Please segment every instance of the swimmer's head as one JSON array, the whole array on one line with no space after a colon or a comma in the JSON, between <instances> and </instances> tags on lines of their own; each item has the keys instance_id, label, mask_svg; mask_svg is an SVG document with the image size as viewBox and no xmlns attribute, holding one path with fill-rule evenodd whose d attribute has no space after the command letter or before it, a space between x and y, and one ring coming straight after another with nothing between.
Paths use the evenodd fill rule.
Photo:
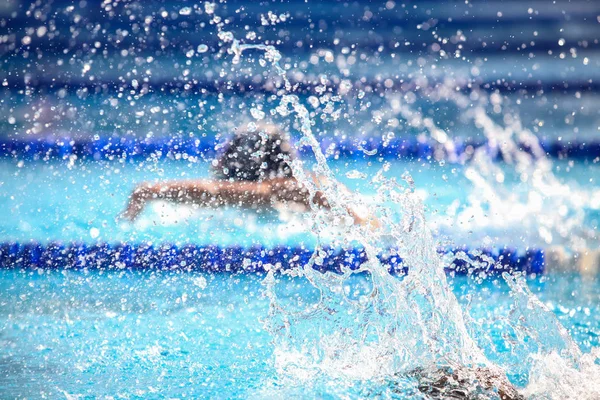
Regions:
<instances>
[{"instance_id":1,"label":"swimmer's head","mask_svg":"<svg viewBox=\"0 0 600 400\"><path fill-rule=\"evenodd\" d=\"M213 172L216 178L224 180L255 181L277 178L287 178L292 177L292 172L288 163L296 157L294 150L286 134L281 131L277 126L265 123L249 123L237 129L234 135L226 145L224 150L213 163L214 167Z\"/></svg>"}]
</instances>

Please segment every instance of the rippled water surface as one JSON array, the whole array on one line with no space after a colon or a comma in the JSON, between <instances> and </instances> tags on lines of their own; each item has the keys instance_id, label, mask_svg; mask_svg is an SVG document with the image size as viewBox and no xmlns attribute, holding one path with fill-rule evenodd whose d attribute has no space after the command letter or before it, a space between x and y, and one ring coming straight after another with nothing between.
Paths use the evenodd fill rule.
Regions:
<instances>
[{"instance_id":1,"label":"rippled water surface","mask_svg":"<svg viewBox=\"0 0 600 400\"><path fill-rule=\"evenodd\" d=\"M268 311L268 302L262 295L261 276L190 273L77 272L61 271L4 271L0 274L0 383L4 397L54 398L62 393L87 397L105 396L143 398L221 397L258 398L287 396L332 397L391 393L390 384L380 380L351 382L350 386L318 383L313 386L294 387L284 377L278 378L273 365L273 349L270 336L259 321ZM600 345L600 286L597 281L585 281L573 276L551 276L528 282L532 290L550 307L584 350ZM508 288L500 280L489 280L479 284L462 277L453 280L452 286L461 303L471 302L473 319L488 319L490 313L500 313L510 307ZM289 281L279 293L288 302L300 297L308 299L315 295L310 285L301 280ZM500 337L504 332L489 322L491 337ZM525 377L516 375L511 379L524 385ZM403 390L410 393L408 384L402 384ZM357 280L356 287L365 283Z\"/></svg>"}]
</instances>

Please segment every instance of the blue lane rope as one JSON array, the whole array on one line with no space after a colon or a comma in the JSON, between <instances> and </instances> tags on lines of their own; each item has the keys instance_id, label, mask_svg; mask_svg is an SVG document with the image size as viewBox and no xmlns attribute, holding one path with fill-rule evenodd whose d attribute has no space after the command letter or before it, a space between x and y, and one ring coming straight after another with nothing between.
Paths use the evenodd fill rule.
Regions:
<instances>
[{"instance_id":1,"label":"blue lane rope","mask_svg":"<svg viewBox=\"0 0 600 400\"><path fill-rule=\"evenodd\" d=\"M170 158L174 159L196 157L202 158L213 157L215 153L215 139L190 139L166 138L138 139L131 137L103 137L96 140L46 139L28 140L0 140L0 157L34 160L57 159L64 159L74 155L79 159L92 160L108 160L125 158L133 160L155 157L159 159ZM425 142L412 138L396 138L385 142L377 138L323 139L322 146L327 149L334 145L333 155L342 158L364 158L367 154L388 159L403 158L417 158L426 159L432 157L439 159L444 158L443 149L431 141ZM592 159L600 157L600 142L552 141L554 142L542 142L542 146L549 157L579 159ZM476 142L458 140L455 144L457 157L469 156L475 147L484 145ZM496 159L501 159L501 154L498 148L487 147L489 154ZM524 144L523 149L528 150Z\"/></svg>"},{"instance_id":2,"label":"blue lane rope","mask_svg":"<svg viewBox=\"0 0 600 400\"><path fill-rule=\"evenodd\" d=\"M245 273L264 273L266 265L278 266L285 269L306 265L314 250L301 247L282 246L273 248L264 248L256 246L248 248L234 247L203 246L190 244L182 246L167 244L156 246L148 244L112 244L100 242L92 244L77 243L63 244L55 241L45 244L33 243L3 242L0 246L0 269L86 269L190 271ZM466 248L440 250L440 253L468 252L476 262L475 266L467 265L464 261L456 260L445 268L448 273L463 275L482 272L493 275L508 271L522 271L528 274L543 274L545 267L544 251L539 249L530 249L519 253L515 248L505 248L470 251ZM358 248L346 249L325 248L326 256L321 264L313 267L321 271L341 272L343 268L357 269L367 259L364 251ZM410 268L399 256L392 254L381 255L380 260L392 274L406 274ZM495 263L488 262L490 257Z\"/></svg>"}]
</instances>

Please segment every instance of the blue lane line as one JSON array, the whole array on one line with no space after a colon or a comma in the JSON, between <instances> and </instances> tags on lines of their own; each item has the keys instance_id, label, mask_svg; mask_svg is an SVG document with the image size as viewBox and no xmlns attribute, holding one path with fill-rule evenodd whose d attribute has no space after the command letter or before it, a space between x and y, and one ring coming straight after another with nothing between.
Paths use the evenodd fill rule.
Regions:
<instances>
[{"instance_id":1,"label":"blue lane line","mask_svg":"<svg viewBox=\"0 0 600 400\"><path fill-rule=\"evenodd\" d=\"M272 248L265 248L256 246L248 248L236 247L201 246L189 244L180 247L170 244L155 246L148 244L118 244L98 243L92 244L51 242L47 244L32 243L2 242L0 246L0 268L7 269L85 269L188 271L247 273L264 273L268 264L286 269L305 265L311 257L313 250L300 247L283 246ZM446 272L461 275L484 272L490 275L495 275L505 271L522 271L528 274L543 274L545 269L545 258L544 251L539 249L529 249L521 253L513 248L485 249L470 253L470 257L477 262L475 266L468 265L463 261L456 260L446 268ZM348 249L324 248L327 254L322 263L313 268L322 271L341 272L342 268L356 269L367 259L364 251L358 248ZM406 274L410 267L403 262L402 258L391 253L381 255L380 260L392 274ZM467 248L438 250L441 253L469 252ZM488 262L491 257L496 263Z\"/></svg>"},{"instance_id":2,"label":"blue lane line","mask_svg":"<svg viewBox=\"0 0 600 400\"><path fill-rule=\"evenodd\" d=\"M73 140L69 139L51 140L42 139L29 141L13 140L0 141L0 157L37 160L42 159L63 159L75 155L80 159L94 160L131 159L144 159L150 157L165 158L212 157L215 153L215 141L211 139L173 139L169 138L148 140L144 139L140 140L130 137L104 137L97 140ZM332 143L335 147L334 154L342 158L364 158L367 152L375 157L382 157L387 159L408 158L417 158L426 159L432 157L439 159L444 158L444 149L432 142L425 142L412 138L397 138L387 142L374 138L351 138L346 140L324 139L322 145L327 149ZM593 159L600 156L600 141L591 142L556 141L541 143L549 157L580 159ZM472 155L473 148L485 145L480 143L458 140L455 144L456 149L455 156ZM498 160L502 158L499 149L488 147L487 149L491 156ZM529 150L523 145L524 150Z\"/></svg>"}]
</instances>

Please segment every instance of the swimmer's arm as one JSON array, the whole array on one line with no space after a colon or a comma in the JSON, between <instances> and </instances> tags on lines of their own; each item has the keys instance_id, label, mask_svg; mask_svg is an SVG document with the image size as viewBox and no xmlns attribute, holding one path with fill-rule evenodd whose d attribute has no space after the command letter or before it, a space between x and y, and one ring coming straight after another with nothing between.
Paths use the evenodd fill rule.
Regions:
<instances>
[{"instance_id":1,"label":"swimmer's arm","mask_svg":"<svg viewBox=\"0 0 600 400\"><path fill-rule=\"evenodd\" d=\"M273 193L273 200L281 203L292 202L301 204L308 209L310 208L311 198L309 192L300 184L294 179L276 179L272 181L270 192ZM355 224L362 225L368 225L372 229L377 229L380 225L379 220L373 215L361 216L359 212L350 206L346 207L348 213L353 219ZM320 207L327 209L332 209L323 192L317 191L312 198L312 203ZM340 184L339 189L349 193L349 190L344 186ZM312 176L313 180L324 179L316 176Z\"/></svg>"},{"instance_id":2,"label":"swimmer's arm","mask_svg":"<svg viewBox=\"0 0 600 400\"><path fill-rule=\"evenodd\" d=\"M293 178L279 178L261 182L204 180L174 181L154 184L142 183L132 192L126 209L122 214L123 218L133 221L143 210L148 201L163 200L186 204L194 204L204 207L237 206L249 208L260 208L272 206L275 202L284 203L290 202L302 204L309 209L311 199L308 191ZM315 204L328 210L330 206L322 192L317 192L311 200ZM357 224L373 223L373 218L365 219L361 217L352 209L348 208L349 213Z\"/></svg>"},{"instance_id":3,"label":"swimmer's arm","mask_svg":"<svg viewBox=\"0 0 600 400\"><path fill-rule=\"evenodd\" d=\"M204 207L216 207L228 205L236 205L244 207L262 207L270 204L271 197L269 191L269 185L257 182L237 182L206 180L192 180L188 181L175 181L151 184L152 183L141 183L131 194L126 209L122 214L123 218L134 221L143 210L147 202L155 200L163 200L186 204L194 204Z\"/></svg>"}]
</instances>

